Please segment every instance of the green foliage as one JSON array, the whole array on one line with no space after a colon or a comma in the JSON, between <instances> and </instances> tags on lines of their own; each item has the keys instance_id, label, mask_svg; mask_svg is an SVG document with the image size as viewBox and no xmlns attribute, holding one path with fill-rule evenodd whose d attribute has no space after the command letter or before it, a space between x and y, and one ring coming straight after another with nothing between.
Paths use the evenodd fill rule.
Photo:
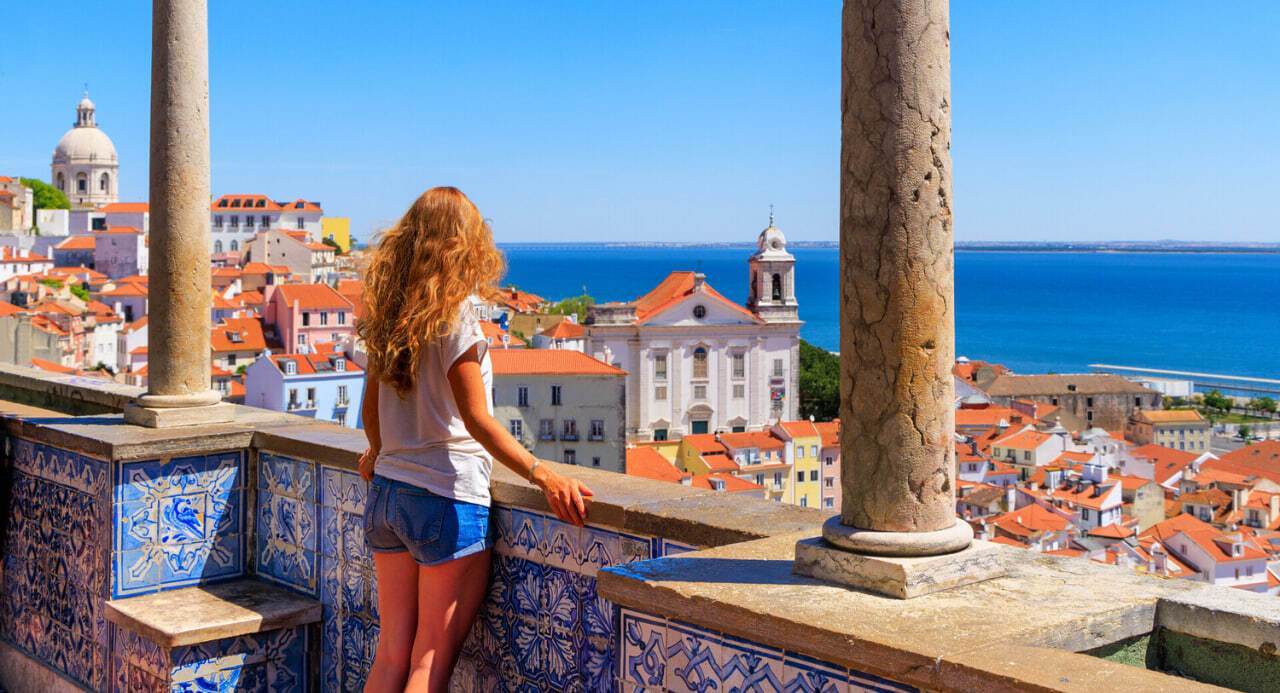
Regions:
<instances>
[{"instance_id":1,"label":"green foliage","mask_svg":"<svg viewBox=\"0 0 1280 693\"><path fill-rule=\"evenodd\" d=\"M1238 426L1237 433L1238 437L1244 440L1249 440L1252 432L1250 426L1241 424L1243 425Z\"/></svg>"},{"instance_id":2,"label":"green foliage","mask_svg":"<svg viewBox=\"0 0 1280 693\"><path fill-rule=\"evenodd\" d=\"M236 368L235 373L238 376L243 376L247 372L248 364L241 364Z\"/></svg>"},{"instance_id":3,"label":"green foliage","mask_svg":"<svg viewBox=\"0 0 1280 693\"><path fill-rule=\"evenodd\" d=\"M322 243L331 247L334 248L336 255L340 255L344 253L340 245L331 237L325 236L327 237L322 238Z\"/></svg>"},{"instance_id":4,"label":"green foliage","mask_svg":"<svg viewBox=\"0 0 1280 693\"><path fill-rule=\"evenodd\" d=\"M39 283L45 286L56 289L63 287L63 282L60 280L51 278L39 279Z\"/></svg>"},{"instance_id":5,"label":"green foliage","mask_svg":"<svg viewBox=\"0 0 1280 693\"><path fill-rule=\"evenodd\" d=\"M840 363L837 355L800 340L799 411L800 417L806 419L811 416L817 421L831 421L839 416L840 397L839 393Z\"/></svg>"},{"instance_id":6,"label":"green foliage","mask_svg":"<svg viewBox=\"0 0 1280 693\"><path fill-rule=\"evenodd\" d=\"M575 297L566 298L549 306L546 311L548 314L563 315L575 315L579 324L584 324L587 317L588 309L595 304L595 300L589 295L584 292L583 294Z\"/></svg>"},{"instance_id":7,"label":"green foliage","mask_svg":"<svg viewBox=\"0 0 1280 693\"><path fill-rule=\"evenodd\" d=\"M1235 404L1231 398L1224 395L1218 390L1214 389L1203 396L1203 404L1210 409L1217 410L1225 413L1230 411Z\"/></svg>"},{"instance_id":8,"label":"green foliage","mask_svg":"<svg viewBox=\"0 0 1280 693\"><path fill-rule=\"evenodd\" d=\"M1264 412L1270 414L1274 414L1277 409L1277 404L1275 400L1269 397L1264 396L1250 399L1247 406L1248 409L1259 412Z\"/></svg>"},{"instance_id":9,"label":"green foliage","mask_svg":"<svg viewBox=\"0 0 1280 693\"><path fill-rule=\"evenodd\" d=\"M1186 399L1182 397L1172 396L1167 396L1167 395L1162 398L1164 409L1172 409L1185 408L1188 403Z\"/></svg>"},{"instance_id":10,"label":"green foliage","mask_svg":"<svg viewBox=\"0 0 1280 693\"><path fill-rule=\"evenodd\" d=\"M66 195L55 187L37 179L29 178L20 178L20 183L33 190L34 204L35 209L70 209L71 205Z\"/></svg>"},{"instance_id":11,"label":"green foliage","mask_svg":"<svg viewBox=\"0 0 1280 693\"><path fill-rule=\"evenodd\" d=\"M89 292L83 285L70 285L70 292L82 301L88 302L92 299Z\"/></svg>"}]
</instances>

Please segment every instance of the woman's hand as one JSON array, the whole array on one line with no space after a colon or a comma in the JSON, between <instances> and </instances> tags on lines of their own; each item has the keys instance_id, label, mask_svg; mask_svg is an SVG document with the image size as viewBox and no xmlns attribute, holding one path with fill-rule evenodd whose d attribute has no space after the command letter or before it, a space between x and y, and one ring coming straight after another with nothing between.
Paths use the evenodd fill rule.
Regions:
<instances>
[{"instance_id":1,"label":"woman's hand","mask_svg":"<svg viewBox=\"0 0 1280 693\"><path fill-rule=\"evenodd\" d=\"M591 490L578 480L561 475L541 463L534 471L532 481L542 489L551 508L562 521L581 527L586 523L588 499L593 495Z\"/></svg>"},{"instance_id":2,"label":"woman's hand","mask_svg":"<svg viewBox=\"0 0 1280 693\"><path fill-rule=\"evenodd\" d=\"M365 452L361 455L358 466L358 470L360 475L366 482L370 482L374 475L374 471L375 463L380 451L373 448L367 448Z\"/></svg>"}]
</instances>

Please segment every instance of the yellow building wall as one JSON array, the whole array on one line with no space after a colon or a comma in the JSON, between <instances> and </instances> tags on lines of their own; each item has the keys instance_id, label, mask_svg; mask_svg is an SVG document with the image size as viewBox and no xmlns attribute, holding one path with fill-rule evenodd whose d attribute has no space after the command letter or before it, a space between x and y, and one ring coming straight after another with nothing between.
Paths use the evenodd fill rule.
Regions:
<instances>
[{"instance_id":1,"label":"yellow building wall","mask_svg":"<svg viewBox=\"0 0 1280 693\"><path fill-rule=\"evenodd\" d=\"M687 442L682 440L676 443L677 447L674 463L677 468L692 474L703 474L709 472L709 467L702 459L700 453L691 445Z\"/></svg>"},{"instance_id":2,"label":"yellow building wall","mask_svg":"<svg viewBox=\"0 0 1280 693\"><path fill-rule=\"evenodd\" d=\"M792 479L792 492L788 497L793 505L802 505L809 508L821 508L822 475L821 454L821 438L816 436L809 437L797 437L793 440ZM818 454L812 454L816 447ZM803 457L800 451L803 445ZM803 482L799 479L803 473ZM811 480L816 472L816 479Z\"/></svg>"},{"instance_id":3,"label":"yellow building wall","mask_svg":"<svg viewBox=\"0 0 1280 693\"><path fill-rule=\"evenodd\" d=\"M644 443L645 446L656 451L666 459L674 463L677 459L681 443L680 441L660 441L662 442Z\"/></svg>"},{"instance_id":4,"label":"yellow building wall","mask_svg":"<svg viewBox=\"0 0 1280 693\"><path fill-rule=\"evenodd\" d=\"M349 252L351 248L350 229L350 219L346 217L321 217L321 237L332 239L336 243L343 253Z\"/></svg>"}]
</instances>

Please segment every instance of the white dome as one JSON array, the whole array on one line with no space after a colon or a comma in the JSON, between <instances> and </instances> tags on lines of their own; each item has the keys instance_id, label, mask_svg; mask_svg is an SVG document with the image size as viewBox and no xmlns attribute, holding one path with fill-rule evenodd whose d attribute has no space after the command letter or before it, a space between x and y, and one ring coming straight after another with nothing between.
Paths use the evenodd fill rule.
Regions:
<instances>
[{"instance_id":1,"label":"white dome","mask_svg":"<svg viewBox=\"0 0 1280 693\"><path fill-rule=\"evenodd\" d=\"M754 257L764 259L788 260L793 257L786 251L786 240L784 235L777 227L770 225L759 234L757 242L757 250Z\"/></svg>"},{"instance_id":2,"label":"white dome","mask_svg":"<svg viewBox=\"0 0 1280 693\"><path fill-rule=\"evenodd\" d=\"M94 109L95 105L86 94L81 100L78 105L78 109Z\"/></svg>"},{"instance_id":3,"label":"white dome","mask_svg":"<svg viewBox=\"0 0 1280 693\"><path fill-rule=\"evenodd\" d=\"M117 163L116 149L110 138L101 130L95 127L75 127L65 133L56 146L54 153L54 162L97 162L113 164Z\"/></svg>"}]
</instances>

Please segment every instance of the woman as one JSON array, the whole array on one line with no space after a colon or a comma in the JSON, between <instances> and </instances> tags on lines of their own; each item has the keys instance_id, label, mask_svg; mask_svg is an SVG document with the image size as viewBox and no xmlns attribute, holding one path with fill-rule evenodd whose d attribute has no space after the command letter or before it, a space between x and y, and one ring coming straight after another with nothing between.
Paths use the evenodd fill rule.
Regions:
<instances>
[{"instance_id":1,"label":"woman","mask_svg":"<svg viewBox=\"0 0 1280 693\"><path fill-rule=\"evenodd\" d=\"M440 187L422 194L398 223L381 237L366 273L359 333L369 356L362 418L370 447L360 460L360 472L370 483L364 519L367 540L374 554L381 633L365 691L445 691L462 643L486 592L491 549L489 480L493 458L540 487L559 519L581 526L586 519L589 490L581 482L560 475L529 453L491 415L492 374L484 337L470 298L494 294L504 265L488 227L475 205L456 188Z\"/></svg>"}]
</instances>

